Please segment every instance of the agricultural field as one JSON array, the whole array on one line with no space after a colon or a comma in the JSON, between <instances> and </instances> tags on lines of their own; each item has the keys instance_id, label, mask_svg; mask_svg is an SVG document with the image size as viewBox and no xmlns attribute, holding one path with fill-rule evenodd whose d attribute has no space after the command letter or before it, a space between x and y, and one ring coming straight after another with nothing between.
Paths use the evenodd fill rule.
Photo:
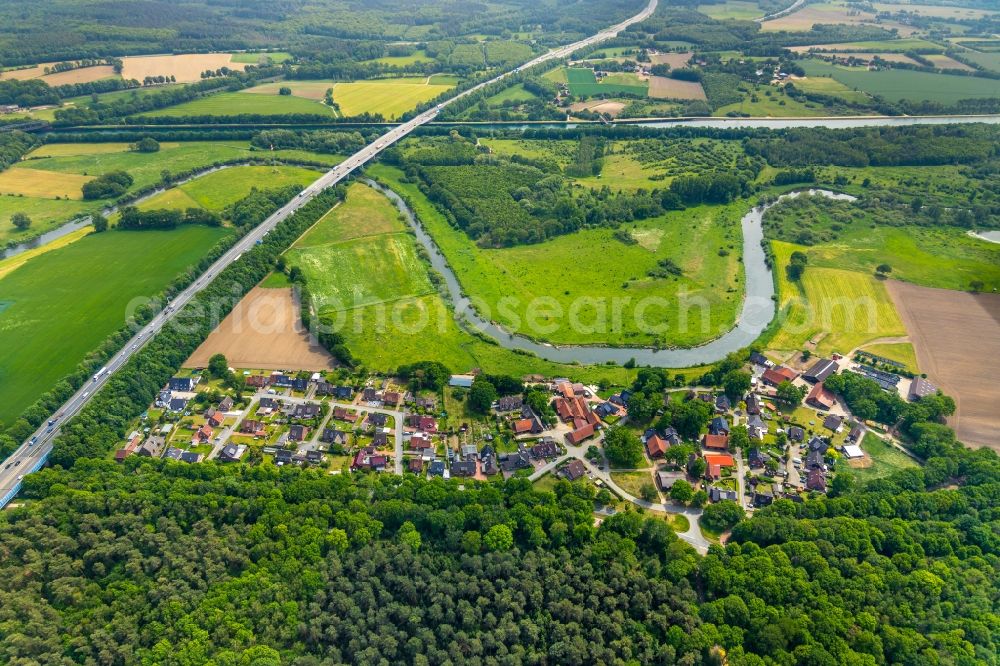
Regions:
<instances>
[{"instance_id":1,"label":"agricultural field","mask_svg":"<svg viewBox=\"0 0 1000 666\"><path fill-rule=\"evenodd\" d=\"M705 93L700 82L690 82L659 76L649 76L649 84L648 97L656 99L706 100Z\"/></svg>"},{"instance_id":2,"label":"agricultural field","mask_svg":"<svg viewBox=\"0 0 1000 666\"><path fill-rule=\"evenodd\" d=\"M147 77L165 76L172 77L180 84L201 81L201 74L207 70L217 70L224 67L234 70L243 71L247 64L244 58L236 59L233 54L223 53L195 53L189 54L142 56L128 56L123 58L122 78L142 81Z\"/></svg>"},{"instance_id":3,"label":"agricultural field","mask_svg":"<svg viewBox=\"0 0 1000 666\"><path fill-rule=\"evenodd\" d=\"M223 353L232 368L279 370L292 368L316 371L334 368L335 361L326 350L312 342L307 332L302 330L299 304L290 287L280 288L257 287L249 292L233 310L196 350L183 366L193 368L205 368L213 354Z\"/></svg>"},{"instance_id":4,"label":"agricultural field","mask_svg":"<svg viewBox=\"0 0 1000 666\"><path fill-rule=\"evenodd\" d=\"M804 53L814 50L826 52L836 52L840 53L855 52L904 53L908 51L933 52L941 53L945 48L933 42L918 38L906 38L875 41L864 41L788 47L792 51L798 53Z\"/></svg>"},{"instance_id":5,"label":"agricultural field","mask_svg":"<svg viewBox=\"0 0 1000 666\"><path fill-rule=\"evenodd\" d=\"M255 65L267 60L273 63L284 63L292 58L291 54L284 52L239 52L233 53L230 62L232 63L251 64Z\"/></svg>"},{"instance_id":6,"label":"agricultural field","mask_svg":"<svg viewBox=\"0 0 1000 666\"><path fill-rule=\"evenodd\" d=\"M364 237L399 233L407 230L399 212L391 202L373 188L357 183L349 185L348 195L344 202L330 210L308 233L296 242L295 247L300 249L337 243Z\"/></svg>"},{"instance_id":7,"label":"agricultural field","mask_svg":"<svg viewBox=\"0 0 1000 666\"><path fill-rule=\"evenodd\" d=\"M765 12L762 11L758 3L751 0L729 0L720 4L713 4L699 5L697 9L699 12L717 20L752 20L764 16Z\"/></svg>"},{"instance_id":8,"label":"agricultural field","mask_svg":"<svg viewBox=\"0 0 1000 666\"><path fill-rule=\"evenodd\" d=\"M33 258L0 279L0 299L5 306L0 313L0 422L7 424L36 399L75 367L92 350L125 321L129 302L134 298L154 296L231 231L220 228L189 226L170 231L112 232L90 235L64 247Z\"/></svg>"},{"instance_id":9,"label":"agricultural field","mask_svg":"<svg viewBox=\"0 0 1000 666\"><path fill-rule=\"evenodd\" d=\"M447 79L429 77L425 79L379 79L375 80L337 83L334 87L333 98L344 116L353 116L366 113L380 114L387 119L395 119L412 110L418 105L431 100L453 88L455 84Z\"/></svg>"},{"instance_id":10,"label":"agricultural field","mask_svg":"<svg viewBox=\"0 0 1000 666\"><path fill-rule=\"evenodd\" d=\"M875 13L850 6L847 1L835 1L808 3L793 13L761 23L761 28L765 31L778 31L805 32L811 30L815 24L863 25L877 25L887 30L895 28L900 35L908 36L916 32L913 27L890 20L878 20Z\"/></svg>"},{"instance_id":11,"label":"agricultural field","mask_svg":"<svg viewBox=\"0 0 1000 666\"><path fill-rule=\"evenodd\" d=\"M600 95L609 96L628 94L644 97L648 94L649 82L643 81L633 74L616 73L607 77L602 82L598 82L593 70L586 68L565 68L565 75L571 95L590 97Z\"/></svg>"},{"instance_id":12,"label":"agricultural field","mask_svg":"<svg viewBox=\"0 0 1000 666\"><path fill-rule=\"evenodd\" d=\"M933 65L939 69L950 69L970 72L976 69L949 56L941 54L931 54L924 57L933 63Z\"/></svg>"},{"instance_id":13,"label":"agricultural field","mask_svg":"<svg viewBox=\"0 0 1000 666\"><path fill-rule=\"evenodd\" d=\"M960 441L973 446L982 446L1000 450L996 434L996 378L1000 372L1000 356L996 352L996 342L1000 337L1000 294L976 294L921 287L892 280L888 282L888 290L902 318L916 352L920 368L943 391L955 399L958 411L949 420Z\"/></svg>"},{"instance_id":14,"label":"agricultural field","mask_svg":"<svg viewBox=\"0 0 1000 666\"><path fill-rule=\"evenodd\" d=\"M386 56L364 62L372 62L394 67L404 67L415 64L434 62L433 58L429 57L423 49L417 49L412 54L404 56Z\"/></svg>"},{"instance_id":15,"label":"agricultural field","mask_svg":"<svg viewBox=\"0 0 1000 666\"><path fill-rule=\"evenodd\" d=\"M299 114L321 115L334 116L334 110L318 101L293 95L283 96L276 94L257 94L247 91L225 92L209 95L177 105L141 114L137 117L179 117L209 115L220 116L235 116L244 114L269 116L274 115Z\"/></svg>"},{"instance_id":16,"label":"agricultural field","mask_svg":"<svg viewBox=\"0 0 1000 666\"><path fill-rule=\"evenodd\" d=\"M292 185L304 187L318 178L320 173L314 170L299 167L285 166L236 166L213 172L177 186L142 202L139 207L147 209L164 208L185 208L192 205L214 212L220 212L225 208L246 196L252 188L263 189L274 189Z\"/></svg>"},{"instance_id":17,"label":"agricultural field","mask_svg":"<svg viewBox=\"0 0 1000 666\"><path fill-rule=\"evenodd\" d=\"M957 20L974 20L996 14L996 11L965 7L924 4L907 2L903 3L891 3L877 2L871 4L878 12L899 13L903 12L927 17Z\"/></svg>"},{"instance_id":18,"label":"agricultural field","mask_svg":"<svg viewBox=\"0 0 1000 666\"><path fill-rule=\"evenodd\" d=\"M1000 51L986 52L967 50L961 52L962 57L979 65L984 68L1000 74Z\"/></svg>"},{"instance_id":19,"label":"agricultural field","mask_svg":"<svg viewBox=\"0 0 1000 666\"><path fill-rule=\"evenodd\" d=\"M891 70L869 71L864 68L851 68L833 65L813 59L801 62L808 76L830 76L849 87L858 89L874 95L880 95L889 101L896 102L903 100L939 102L945 104L953 104L964 99L1000 97L1000 80L895 69Z\"/></svg>"},{"instance_id":20,"label":"agricultural field","mask_svg":"<svg viewBox=\"0 0 1000 666\"><path fill-rule=\"evenodd\" d=\"M0 80L21 80L38 79L52 86L82 83L87 83L99 80L118 77L111 65L99 65L88 67L83 67L61 72L46 73L46 68L56 63L46 63L30 67L0 71Z\"/></svg>"},{"instance_id":21,"label":"agricultural field","mask_svg":"<svg viewBox=\"0 0 1000 666\"><path fill-rule=\"evenodd\" d=\"M862 92L855 90L832 77L810 76L811 77L795 78L790 82L796 88L808 93L816 93L833 96L850 103L864 103L870 100L869 96Z\"/></svg>"},{"instance_id":22,"label":"agricultural field","mask_svg":"<svg viewBox=\"0 0 1000 666\"><path fill-rule=\"evenodd\" d=\"M735 248L741 242L738 221L745 205L737 204L723 207L696 208L622 226L635 240L627 244L615 238L612 229L589 229L536 244L500 249L480 249L465 235L451 228L435 208L418 211L423 223L449 261L465 291L487 311L485 315L509 329L558 343L665 344L690 347L730 329L742 300L743 272L735 250L721 257L718 249ZM369 171L415 201L419 195L411 185L399 181L399 171L378 164ZM668 257L685 271L680 278L650 278L647 273ZM665 299L643 313L649 325L664 327L657 335L641 329L637 316L645 298ZM540 298L547 298L563 316L531 315ZM684 304L696 302L708 304L690 312L690 325L682 324ZM621 307L620 321L602 318L602 307L611 313L613 307ZM532 320L544 331L532 330ZM606 261L607 256L616 256L615 262Z\"/></svg>"},{"instance_id":23,"label":"agricultural field","mask_svg":"<svg viewBox=\"0 0 1000 666\"><path fill-rule=\"evenodd\" d=\"M497 94L487 98L486 103L490 106L498 106L506 102L525 102L536 98L535 94L525 89L523 84L520 83L509 87Z\"/></svg>"},{"instance_id":24,"label":"agricultural field","mask_svg":"<svg viewBox=\"0 0 1000 666\"><path fill-rule=\"evenodd\" d=\"M779 299L779 310L784 318L778 332L768 344L769 348L779 350L809 349L820 355L835 352L846 353L866 343L880 338L906 336L906 331L886 290L884 283L870 274L835 268L808 265L800 285L791 282L784 270L793 251L802 248L780 241L771 241L774 252Z\"/></svg>"},{"instance_id":25,"label":"agricultural field","mask_svg":"<svg viewBox=\"0 0 1000 666\"><path fill-rule=\"evenodd\" d=\"M92 177L70 173L56 173L24 167L9 169L0 173L0 194L7 195L21 195L32 198L57 199L82 199L81 189L84 184L92 179Z\"/></svg>"}]
</instances>

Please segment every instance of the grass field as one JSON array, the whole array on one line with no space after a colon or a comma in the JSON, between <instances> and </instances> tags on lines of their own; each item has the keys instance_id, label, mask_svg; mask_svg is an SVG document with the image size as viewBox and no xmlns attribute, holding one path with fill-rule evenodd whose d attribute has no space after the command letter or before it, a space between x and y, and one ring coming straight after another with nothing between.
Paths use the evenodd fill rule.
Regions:
<instances>
[{"instance_id":1,"label":"grass field","mask_svg":"<svg viewBox=\"0 0 1000 666\"><path fill-rule=\"evenodd\" d=\"M779 331L769 344L771 349L794 350L809 348L822 355L835 351L846 353L866 342L880 338L906 335L906 331L883 284L870 274L835 268L829 268L809 265L801 281L801 288L788 280L785 270L792 252L802 247L779 241L772 241L774 253L781 311L786 315ZM812 248L806 248L811 257Z\"/></svg>"},{"instance_id":2,"label":"grass field","mask_svg":"<svg viewBox=\"0 0 1000 666\"><path fill-rule=\"evenodd\" d=\"M915 373L919 373L919 365L917 359L916 353L911 343L882 343L863 346L864 350L876 355L899 362L904 364L908 370Z\"/></svg>"},{"instance_id":3,"label":"grass field","mask_svg":"<svg viewBox=\"0 0 1000 666\"><path fill-rule=\"evenodd\" d=\"M259 64L265 58L269 59L272 63L280 63L288 61L292 58L291 53L283 52L249 53L244 52L231 54L231 62L235 63L250 64Z\"/></svg>"},{"instance_id":4,"label":"grass field","mask_svg":"<svg viewBox=\"0 0 1000 666\"><path fill-rule=\"evenodd\" d=\"M966 59L974 62L984 68L996 72L1000 72L1000 51L996 52L983 52L967 50L961 52L962 57Z\"/></svg>"},{"instance_id":5,"label":"grass field","mask_svg":"<svg viewBox=\"0 0 1000 666\"><path fill-rule=\"evenodd\" d=\"M862 461L850 462L842 459L838 461L836 468L838 472L848 470L862 483L887 476L897 471L920 466L917 462L876 435L870 432L865 434L860 448L869 456Z\"/></svg>"},{"instance_id":6,"label":"grass field","mask_svg":"<svg viewBox=\"0 0 1000 666\"><path fill-rule=\"evenodd\" d=\"M334 115L334 111L320 102L292 95L284 96L273 94L256 94L244 91L238 92L224 92L206 96L192 101L139 115L144 116L178 117L207 115L224 116L234 116L243 114L264 115L302 114L325 115Z\"/></svg>"},{"instance_id":7,"label":"grass field","mask_svg":"<svg viewBox=\"0 0 1000 666\"><path fill-rule=\"evenodd\" d=\"M334 100L339 106L343 115L352 116L367 113L380 113L387 119L395 119L414 108L419 104L435 98L453 87L453 83L434 82L428 83L416 82L412 79L380 79L378 80L337 83L334 87L333 96Z\"/></svg>"},{"instance_id":8,"label":"grass field","mask_svg":"<svg viewBox=\"0 0 1000 666\"><path fill-rule=\"evenodd\" d=\"M652 473L645 471L616 471L611 473L612 480L623 490L634 497L641 497L641 490L644 485L654 483Z\"/></svg>"},{"instance_id":9,"label":"grass field","mask_svg":"<svg viewBox=\"0 0 1000 666\"><path fill-rule=\"evenodd\" d=\"M454 230L412 184L400 182L398 170L376 164L369 172L411 198L412 204L422 203L418 215L449 261L465 291L489 309L486 319L494 319L510 329L559 343L609 343L614 344L663 343L689 347L731 328L742 297L743 277L737 250L720 257L717 249L741 244L738 222L744 205L693 208L621 227L634 235L638 243L626 245L614 237L611 229L591 229L559 237L540 244L488 250L478 248L467 236ZM646 273L668 257L685 271L681 278L651 278ZM538 298L552 298L563 316L538 316L539 327L529 325ZM649 325L664 328L655 334L644 333L637 316L646 298L664 299L643 312ZM707 304L690 312L690 325L683 325L682 305L697 302ZM619 307L620 317L611 316Z\"/></svg>"},{"instance_id":10,"label":"grass field","mask_svg":"<svg viewBox=\"0 0 1000 666\"><path fill-rule=\"evenodd\" d=\"M865 93L858 91L831 77L813 76L792 80L793 85L800 90L811 93L817 93L837 97L847 102L863 103L871 99Z\"/></svg>"},{"instance_id":11,"label":"grass field","mask_svg":"<svg viewBox=\"0 0 1000 666\"><path fill-rule=\"evenodd\" d=\"M606 77L605 81L599 83L591 69L587 68L565 68L565 74L570 92L577 96L586 96L630 94L646 97L648 90L648 83L639 79L633 74L614 74Z\"/></svg>"},{"instance_id":12,"label":"grass field","mask_svg":"<svg viewBox=\"0 0 1000 666\"><path fill-rule=\"evenodd\" d=\"M90 235L67 246L34 258L0 280L0 299L11 304L0 313L0 422L7 424L36 399L70 371L109 334L125 321L128 303L134 298L155 295L229 232L225 229L193 226L170 231L114 232Z\"/></svg>"},{"instance_id":13,"label":"grass field","mask_svg":"<svg viewBox=\"0 0 1000 666\"><path fill-rule=\"evenodd\" d=\"M792 13L761 23L762 31L810 31L815 24L877 25L886 29L896 29L900 35L907 36L915 32L914 28L892 20L877 20L876 14L869 10L858 10L856 6L849 6L847 2L836 0L833 1L808 3Z\"/></svg>"},{"instance_id":14,"label":"grass field","mask_svg":"<svg viewBox=\"0 0 1000 666\"><path fill-rule=\"evenodd\" d=\"M964 99L1000 97L1000 80L895 69L891 70L869 71L864 68L851 68L836 66L814 59L801 61L808 76L830 76L848 87L879 95L890 101L910 100L917 101L925 100L947 104L952 104Z\"/></svg>"},{"instance_id":15,"label":"grass field","mask_svg":"<svg viewBox=\"0 0 1000 666\"><path fill-rule=\"evenodd\" d=\"M23 167L9 169L0 173L0 194L13 195L22 195L26 197L53 199L57 198L82 199L81 186L93 178L71 173L55 173Z\"/></svg>"},{"instance_id":16,"label":"grass field","mask_svg":"<svg viewBox=\"0 0 1000 666\"><path fill-rule=\"evenodd\" d=\"M715 4L699 5L697 9L699 12L717 20L752 20L763 16L764 13L756 2L745 0L729 0L720 4Z\"/></svg>"},{"instance_id":17,"label":"grass field","mask_svg":"<svg viewBox=\"0 0 1000 666\"><path fill-rule=\"evenodd\" d=\"M818 104L800 102L788 96L783 87L776 88L766 85L754 87L752 91L744 94L744 99L740 102L720 107L713 112L713 116L724 116L731 112L737 112L757 117L805 117L830 115L830 110Z\"/></svg>"},{"instance_id":18,"label":"grass field","mask_svg":"<svg viewBox=\"0 0 1000 666\"><path fill-rule=\"evenodd\" d=\"M506 102L522 102L531 100L537 98L534 94L526 90L523 84L519 83L504 90L490 97L486 101L489 106L498 106Z\"/></svg>"},{"instance_id":19,"label":"grass field","mask_svg":"<svg viewBox=\"0 0 1000 666\"><path fill-rule=\"evenodd\" d=\"M412 54L405 56L387 56L368 61L393 67L404 67L415 64L422 63L432 62L433 58L429 57L423 49L417 49Z\"/></svg>"},{"instance_id":20,"label":"grass field","mask_svg":"<svg viewBox=\"0 0 1000 666\"><path fill-rule=\"evenodd\" d=\"M358 183L354 183L349 186L347 196L344 202L330 211L304 236L295 243L294 247L299 249L341 242L367 236L396 233L406 231L406 225L401 221L399 212L386 198L369 186Z\"/></svg>"},{"instance_id":21,"label":"grass field","mask_svg":"<svg viewBox=\"0 0 1000 666\"><path fill-rule=\"evenodd\" d=\"M52 229L97 207L93 203L73 200L59 200L43 198L33 198L21 196L0 195L0 245ZM26 232L21 232L10 223L10 219L15 212L23 212L29 216L32 221L31 227Z\"/></svg>"}]
</instances>

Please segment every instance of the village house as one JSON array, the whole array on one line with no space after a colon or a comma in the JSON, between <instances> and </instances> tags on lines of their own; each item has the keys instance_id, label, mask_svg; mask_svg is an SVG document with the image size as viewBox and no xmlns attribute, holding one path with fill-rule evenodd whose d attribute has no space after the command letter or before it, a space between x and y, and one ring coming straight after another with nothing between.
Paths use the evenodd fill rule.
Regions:
<instances>
[{"instance_id":1,"label":"village house","mask_svg":"<svg viewBox=\"0 0 1000 666\"><path fill-rule=\"evenodd\" d=\"M370 428L381 428L385 427L388 421L388 416L383 413L369 413L367 419L367 423Z\"/></svg>"},{"instance_id":2,"label":"village house","mask_svg":"<svg viewBox=\"0 0 1000 666\"><path fill-rule=\"evenodd\" d=\"M215 408L211 407L205 411L204 415L209 425L216 427L221 426L224 421L224 414Z\"/></svg>"},{"instance_id":3,"label":"village house","mask_svg":"<svg viewBox=\"0 0 1000 666\"><path fill-rule=\"evenodd\" d=\"M383 432L377 432L373 434L372 445L378 448L384 448L388 446L388 437L387 433Z\"/></svg>"},{"instance_id":4,"label":"village house","mask_svg":"<svg viewBox=\"0 0 1000 666\"><path fill-rule=\"evenodd\" d=\"M565 437L567 442L573 445L577 445L589 438L595 435L595 426L588 423L567 434Z\"/></svg>"},{"instance_id":5,"label":"village house","mask_svg":"<svg viewBox=\"0 0 1000 666\"><path fill-rule=\"evenodd\" d=\"M813 491L826 492L827 486L825 474L821 468L811 468L807 476L806 488Z\"/></svg>"},{"instance_id":6,"label":"village house","mask_svg":"<svg viewBox=\"0 0 1000 666\"><path fill-rule=\"evenodd\" d=\"M728 420L722 416L715 416L710 423L708 429L710 434L715 435L728 435L730 432L730 426Z\"/></svg>"},{"instance_id":7,"label":"village house","mask_svg":"<svg viewBox=\"0 0 1000 666\"><path fill-rule=\"evenodd\" d=\"M668 492L678 480L686 480L686 473L679 471L672 471L660 470L656 472L656 482L661 491Z\"/></svg>"},{"instance_id":8,"label":"village house","mask_svg":"<svg viewBox=\"0 0 1000 666\"><path fill-rule=\"evenodd\" d=\"M761 415L761 402L759 397L754 393L749 393L745 399L747 415Z\"/></svg>"},{"instance_id":9,"label":"village house","mask_svg":"<svg viewBox=\"0 0 1000 666\"><path fill-rule=\"evenodd\" d=\"M722 476L722 468L731 468L735 466L735 462L732 456L728 454L705 454L704 458L706 463L706 478L711 481L720 479Z\"/></svg>"},{"instance_id":10,"label":"village house","mask_svg":"<svg viewBox=\"0 0 1000 666\"><path fill-rule=\"evenodd\" d=\"M172 412L179 413L184 411L188 403L188 400L184 398L175 398L170 399L168 406L168 410Z\"/></svg>"},{"instance_id":11,"label":"village house","mask_svg":"<svg viewBox=\"0 0 1000 666\"><path fill-rule=\"evenodd\" d=\"M129 436L124 447L116 451L114 456L116 461L119 461L123 460L137 451L142 440L141 434L137 431L133 431Z\"/></svg>"},{"instance_id":12,"label":"village house","mask_svg":"<svg viewBox=\"0 0 1000 666\"><path fill-rule=\"evenodd\" d=\"M934 384L923 378L919 377L915 377L911 382L908 392L908 401L917 401L924 397L936 394L938 389Z\"/></svg>"},{"instance_id":13,"label":"village house","mask_svg":"<svg viewBox=\"0 0 1000 666\"><path fill-rule=\"evenodd\" d=\"M716 412L722 414L728 412L732 407L731 403L727 395L723 393L718 395L715 400L715 406Z\"/></svg>"},{"instance_id":14,"label":"village house","mask_svg":"<svg viewBox=\"0 0 1000 666\"><path fill-rule=\"evenodd\" d=\"M269 377L261 375L249 375L245 377L245 385L249 388L254 388L258 389L263 388L269 385Z\"/></svg>"},{"instance_id":15,"label":"village house","mask_svg":"<svg viewBox=\"0 0 1000 666\"><path fill-rule=\"evenodd\" d=\"M374 447L365 447L357 452L351 464L351 469L356 471L365 470L384 471L388 460L386 456L377 454Z\"/></svg>"},{"instance_id":16,"label":"village house","mask_svg":"<svg viewBox=\"0 0 1000 666\"><path fill-rule=\"evenodd\" d=\"M702 440L702 444L704 448L712 450L728 451L729 443L729 439L728 435L722 434L717 435L709 433L704 435Z\"/></svg>"},{"instance_id":17,"label":"village house","mask_svg":"<svg viewBox=\"0 0 1000 666\"><path fill-rule=\"evenodd\" d=\"M558 474L567 480L571 482L581 478L586 475L586 468L582 461L574 459L559 470Z\"/></svg>"},{"instance_id":18,"label":"village house","mask_svg":"<svg viewBox=\"0 0 1000 666\"><path fill-rule=\"evenodd\" d=\"M321 411L321 406L313 403L296 404L292 414L293 418L308 420L318 417Z\"/></svg>"},{"instance_id":19,"label":"village house","mask_svg":"<svg viewBox=\"0 0 1000 666\"><path fill-rule=\"evenodd\" d=\"M557 443L552 438L545 438L531 448L531 456L536 459L550 459L559 455L561 451Z\"/></svg>"},{"instance_id":20,"label":"village house","mask_svg":"<svg viewBox=\"0 0 1000 666\"><path fill-rule=\"evenodd\" d=\"M362 394L362 400L365 402L370 404L379 402L379 398L378 393L376 389L372 387L364 387Z\"/></svg>"},{"instance_id":21,"label":"village house","mask_svg":"<svg viewBox=\"0 0 1000 666\"><path fill-rule=\"evenodd\" d=\"M821 359L817 361L802 375L805 380L812 383L819 383L824 381L838 370L838 366L835 361L828 359Z\"/></svg>"},{"instance_id":22,"label":"village house","mask_svg":"<svg viewBox=\"0 0 1000 666\"><path fill-rule=\"evenodd\" d=\"M752 352L749 359L751 364L766 369L772 367L774 364L762 354L759 352Z\"/></svg>"},{"instance_id":23,"label":"village house","mask_svg":"<svg viewBox=\"0 0 1000 666\"><path fill-rule=\"evenodd\" d=\"M460 455L465 459L469 460L473 460L477 459L479 454L477 446L474 444L465 444L460 447Z\"/></svg>"},{"instance_id":24,"label":"village house","mask_svg":"<svg viewBox=\"0 0 1000 666\"><path fill-rule=\"evenodd\" d=\"M416 451L421 451L427 449L434 448L429 434L417 432L410 437L409 444L409 449Z\"/></svg>"},{"instance_id":25,"label":"village house","mask_svg":"<svg viewBox=\"0 0 1000 666\"><path fill-rule=\"evenodd\" d=\"M206 424L200 427L196 433L195 438L199 444L205 444L212 440L211 439L213 434L213 429L210 425Z\"/></svg>"},{"instance_id":26,"label":"village house","mask_svg":"<svg viewBox=\"0 0 1000 666\"><path fill-rule=\"evenodd\" d=\"M759 415L750 415L747 421L748 434L752 439L763 440L769 429L766 423L761 418Z\"/></svg>"},{"instance_id":27,"label":"village house","mask_svg":"<svg viewBox=\"0 0 1000 666\"><path fill-rule=\"evenodd\" d=\"M301 442L307 438L309 430L306 426L295 424L290 427L288 433L288 441Z\"/></svg>"},{"instance_id":28,"label":"village house","mask_svg":"<svg viewBox=\"0 0 1000 666\"><path fill-rule=\"evenodd\" d=\"M191 464L196 463L200 463L204 458L203 454L193 452L189 451L183 451L180 455L179 461Z\"/></svg>"},{"instance_id":29,"label":"village house","mask_svg":"<svg viewBox=\"0 0 1000 666\"><path fill-rule=\"evenodd\" d=\"M168 382L168 387L170 391L185 392L192 392L200 380L200 376L194 376L192 377L172 377Z\"/></svg>"},{"instance_id":30,"label":"village house","mask_svg":"<svg viewBox=\"0 0 1000 666\"><path fill-rule=\"evenodd\" d=\"M787 436L789 441L794 442L800 442L804 441L804 436L805 434L803 428L796 426L790 426L787 431Z\"/></svg>"},{"instance_id":31,"label":"village house","mask_svg":"<svg viewBox=\"0 0 1000 666\"><path fill-rule=\"evenodd\" d=\"M268 397L262 397L259 401L257 411L257 415L269 415L280 409L281 405L280 401L276 399Z\"/></svg>"},{"instance_id":32,"label":"village house","mask_svg":"<svg viewBox=\"0 0 1000 666\"><path fill-rule=\"evenodd\" d=\"M306 462L310 464L317 465L323 463L324 457L322 451L313 449L306 452Z\"/></svg>"},{"instance_id":33,"label":"village house","mask_svg":"<svg viewBox=\"0 0 1000 666\"><path fill-rule=\"evenodd\" d=\"M159 458L163 451L165 444L165 440L163 437L154 435L148 438L136 451L137 455L152 458Z\"/></svg>"},{"instance_id":34,"label":"village house","mask_svg":"<svg viewBox=\"0 0 1000 666\"><path fill-rule=\"evenodd\" d=\"M407 462L407 467L408 471L412 473L419 474L423 471L423 461L418 457L410 457Z\"/></svg>"},{"instance_id":35,"label":"village house","mask_svg":"<svg viewBox=\"0 0 1000 666\"><path fill-rule=\"evenodd\" d=\"M256 437L260 437L266 434L264 423L258 420L246 419L240 423L239 430L240 433L250 435Z\"/></svg>"},{"instance_id":36,"label":"village house","mask_svg":"<svg viewBox=\"0 0 1000 666\"><path fill-rule=\"evenodd\" d=\"M670 445L664 438L660 437L657 433L654 432L646 438L645 445L647 455L652 459L663 457Z\"/></svg>"},{"instance_id":37,"label":"village house","mask_svg":"<svg viewBox=\"0 0 1000 666\"><path fill-rule=\"evenodd\" d=\"M513 424L514 435L518 435L537 434L542 432L542 428L536 419L531 418L517 420Z\"/></svg>"},{"instance_id":38,"label":"village house","mask_svg":"<svg viewBox=\"0 0 1000 666\"><path fill-rule=\"evenodd\" d=\"M513 396L504 396L498 399L496 406L496 411L500 413L506 413L521 410L523 403L523 399L521 395L515 395Z\"/></svg>"},{"instance_id":39,"label":"village house","mask_svg":"<svg viewBox=\"0 0 1000 666\"><path fill-rule=\"evenodd\" d=\"M764 383L776 387L784 381L792 381L798 377L797 373L793 370L784 366L776 366L766 370L763 374L761 378Z\"/></svg>"},{"instance_id":40,"label":"village house","mask_svg":"<svg viewBox=\"0 0 1000 666\"><path fill-rule=\"evenodd\" d=\"M501 470L507 473L513 473L520 469L526 469L532 467L528 454L522 450L516 453L502 454L499 457L499 466Z\"/></svg>"},{"instance_id":41,"label":"village house","mask_svg":"<svg viewBox=\"0 0 1000 666\"><path fill-rule=\"evenodd\" d=\"M435 476L445 478L449 478L448 470L447 470L445 462L440 460L433 460L428 467L428 476Z\"/></svg>"},{"instance_id":42,"label":"village house","mask_svg":"<svg viewBox=\"0 0 1000 666\"><path fill-rule=\"evenodd\" d=\"M806 398L805 403L813 407L822 410L829 410L835 405L836 401L834 394L825 387L822 380L813 386Z\"/></svg>"},{"instance_id":43,"label":"village house","mask_svg":"<svg viewBox=\"0 0 1000 666\"><path fill-rule=\"evenodd\" d=\"M384 405L394 408L398 406L402 399L402 395L398 392L394 391L385 391L382 395L382 401Z\"/></svg>"},{"instance_id":44,"label":"village house","mask_svg":"<svg viewBox=\"0 0 1000 666\"><path fill-rule=\"evenodd\" d=\"M844 418L838 415L831 414L826 417L823 422L824 427L837 433L840 429Z\"/></svg>"},{"instance_id":45,"label":"village house","mask_svg":"<svg viewBox=\"0 0 1000 666\"><path fill-rule=\"evenodd\" d=\"M713 486L708 489L709 499L714 503L722 501L737 501L738 497L737 492L733 490Z\"/></svg>"},{"instance_id":46,"label":"village house","mask_svg":"<svg viewBox=\"0 0 1000 666\"><path fill-rule=\"evenodd\" d=\"M476 462L469 460L461 460L453 463L451 467L451 472L454 477L473 477L476 473Z\"/></svg>"},{"instance_id":47,"label":"village house","mask_svg":"<svg viewBox=\"0 0 1000 666\"><path fill-rule=\"evenodd\" d=\"M324 428L319 440L324 443L340 446L346 446L349 440L349 436L347 432L332 428Z\"/></svg>"},{"instance_id":48,"label":"village house","mask_svg":"<svg viewBox=\"0 0 1000 666\"><path fill-rule=\"evenodd\" d=\"M244 445L226 444L219 453L218 459L223 462L237 462L242 459L248 448Z\"/></svg>"}]
</instances>

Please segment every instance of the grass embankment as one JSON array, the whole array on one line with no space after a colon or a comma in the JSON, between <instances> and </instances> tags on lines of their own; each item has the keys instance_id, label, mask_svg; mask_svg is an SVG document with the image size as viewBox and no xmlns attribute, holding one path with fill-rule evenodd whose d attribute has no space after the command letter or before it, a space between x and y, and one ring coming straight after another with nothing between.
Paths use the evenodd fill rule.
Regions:
<instances>
[{"instance_id":1,"label":"grass embankment","mask_svg":"<svg viewBox=\"0 0 1000 666\"><path fill-rule=\"evenodd\" d=\"M230 230L193 226L169 231L111 232L90 235L67 246L33 258L0 279L0 367L0 422L7 424L69 372L93 349L124 322L132 299L154 296L195 262Z\"/></svg>"}]
</instances>

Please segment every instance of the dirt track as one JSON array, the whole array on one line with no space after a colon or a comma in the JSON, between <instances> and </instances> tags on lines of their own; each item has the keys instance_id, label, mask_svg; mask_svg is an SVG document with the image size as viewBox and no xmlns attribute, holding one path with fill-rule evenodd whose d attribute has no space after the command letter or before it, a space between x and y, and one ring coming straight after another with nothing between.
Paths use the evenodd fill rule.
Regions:
<instances>
[{"instance_id":1,"label":"dirt track","mask_svg":"<svg viewBox=\"0 0 1000 666\"><path fill-rule=\"evenodd\" d=\"M958 409L950 424L955 428L960 440L971 446L988 447L1000 451L1000 413L997 409L997 380L1000 375L1000 295L969 293L922 287L890 280L887 287L913 343L920 367L937 386L955 399Z\"/></svg>"},{"instance_id":2,"label":"dirt track","mask_svg":"<svg viewBox=\"0 0 1000 666\"><path fill-rule=\"evenodd\" d=\"M217 353L224 354L232 368L287 370L320 370L334 368L335 362L323 348L311 344L308 335L301 330L298 306L290 288L268 289L256 287L244 298L185 363L185 367L206 367L211 356Z\"/></svg>"}]
</instances>

